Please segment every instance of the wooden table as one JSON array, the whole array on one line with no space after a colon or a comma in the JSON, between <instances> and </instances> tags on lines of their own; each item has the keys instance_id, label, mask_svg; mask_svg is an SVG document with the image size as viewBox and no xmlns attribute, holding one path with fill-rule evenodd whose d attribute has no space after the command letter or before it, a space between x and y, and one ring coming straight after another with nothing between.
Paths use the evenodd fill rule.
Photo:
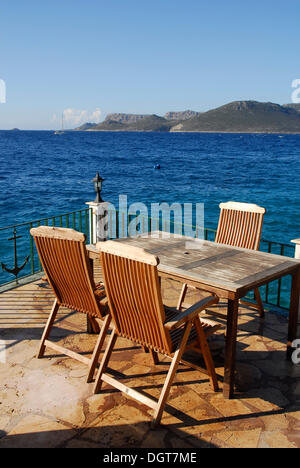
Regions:
<instances>
[{"instance_id":1,"label":"wooden table","mask_svg":"<svg viewBox=\"0 0 300 468\"><path fill-rule=\"evenodd\" d=\"M156 232L151 235L143 235L135 238L117 239L121 242L141 247L147 251L159 257L160 261L158 268L160 276L174 279L197 287L216 294L220 297L228 300L226 341L225 348L225 366L223 394L225 398L233 397L236 352L237 330L239 299L245 296L247 292L287 275L292 275L292 283L287 345L287 353L289 358L293 350L291 346L293 341L296 337L297 329L300 283L300 261L292 258L256 251L227 246L208 241L189 238L184 236L180 237L171 234L166 238L166 233ZM91 258L99 255L94 246L88 246L89 253Z\"/></svg>"}]
</instances>

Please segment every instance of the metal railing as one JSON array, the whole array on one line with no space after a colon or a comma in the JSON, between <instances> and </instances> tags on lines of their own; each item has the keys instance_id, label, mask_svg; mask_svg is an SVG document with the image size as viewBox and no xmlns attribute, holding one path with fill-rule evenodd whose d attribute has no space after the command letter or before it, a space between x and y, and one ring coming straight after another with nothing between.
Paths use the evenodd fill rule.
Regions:
<instances>
[{"instance_id":1,"label":"metal railing","mask_svg":"<svg viewBox=\"0 0 300 468\"><path fill-rule=\"evenodd\" d=\"M261 288L262 296L263 301L268 304L285 309L289 308L291 285L291 279L290 275L284 277L270 283ZM295 247L293 244L289 244L266 240L262 238L260 245L260 250L266 252L279 255L290 257L294 257L295 251Z\"/></svg>"},{"instance_id":2,"label":"metal railing","mask_svg":"<svg viewBox=\"0 0 300 468\"><path fill-rule=\"evenodd\" d=\"M0 229L0 286L9 283L14 282L18 284L19 279L33 275L42 271L41 265L35 248L33 239L30 233L30 228L44 225L71 228L85 233L88 241L93 237L92 224L90 226L89 208L85 209L79 210L63 214L46 217L28 222L4 227Z\"/></svg>"},{"instance_id":3,"label":"metal railing","mask_svg":"<svg viewBox=\"0 0 300 468\"><path fill-rule=\"evenodd\" d=\"M2 267L0 271L0 286L15 282L22 278L31 276L42 271L41 265L30 232L30 228L42 225L69 227L85 233L89 243L93 237L92 209L88 208L67 213L43 218L25 223L0 228L0 263ZM216 230L212 228L176 223L172 220L165 221L161 218L154 218L133 214L126 215L117 211L107 213L107 228L108 238L113 239L159 230L171 233L178 233L185 234L193 231L193 236L206 239L214 242ZM289 309L289 303L291 284L290 275L261 287L261 292L263 300L266 305L275 306L285 309ZM265 252L294 257L294 244L287 244L261 239L260 250ZM250 293L247 298L254 299L254 295Z\"/></svg>"}]
</instances>

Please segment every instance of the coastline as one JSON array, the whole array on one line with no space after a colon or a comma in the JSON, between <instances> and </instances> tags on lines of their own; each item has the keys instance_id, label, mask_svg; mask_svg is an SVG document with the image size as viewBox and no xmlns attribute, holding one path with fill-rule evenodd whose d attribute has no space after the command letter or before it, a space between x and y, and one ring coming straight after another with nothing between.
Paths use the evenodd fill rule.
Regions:
<instances>
[{"instance_id":1,"label":"coastline","mask_svg":"<svg viewBox=\"0 0 300 468\"><path fill-rule=\"evenodd\" d=\"M63 131L66 133L85 133L89 132L112 133L149 133L170 134L175 133L190 134L194 133L205 134L255 134L278 135L300 135L300 131L296 132L290 131L281 131L283 132L275 131L249 130L232 130L228 131L222 130L173 130L167 131L145 130L121 130L95 129L79 130L69 129ZM22 132L54 132L53 129L44 130L38 129L26 129L22 130L18 130L18 134ZM8 129L0 129L0 132L7 132L12 133L12 131Z\"/></svg>"},{"instance_id":2,"label":"coastline","mask_svg":"<svg viewBox=\"0 0 300 468\"><path fill-rule=\"evenodd\" d=\"M167 134L174 133L199 133L220 134L218 133L227 134L263 134L284 135L300 135L300 131L298 132L287 131L281 132L276 131L246 130L232 130L228 131L220 130L176 130L164 131L142 130L116 130L89 129L85 130L71 130L71 131L87 133L85 132L93 132L124 133L169 133Z\"/></svg>"}]
</instances>

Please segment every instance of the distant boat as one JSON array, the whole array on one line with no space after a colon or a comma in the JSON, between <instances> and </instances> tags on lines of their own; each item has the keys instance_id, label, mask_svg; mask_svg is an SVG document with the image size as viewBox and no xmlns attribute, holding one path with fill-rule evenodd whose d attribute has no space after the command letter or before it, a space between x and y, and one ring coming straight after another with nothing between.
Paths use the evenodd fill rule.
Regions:
<instances>
[{"instance_id":1,"label":"distant boat","mask_svg":"<svg viewBox=\"0 0 300 468\"><path fill-rule=\"evenodd\" d=\"M62 116L62 129L60 130L55 131L54 134L56 135L60 135L65 133L64 130L64 126L63 113Z\"/></svg>"}]
</instances>

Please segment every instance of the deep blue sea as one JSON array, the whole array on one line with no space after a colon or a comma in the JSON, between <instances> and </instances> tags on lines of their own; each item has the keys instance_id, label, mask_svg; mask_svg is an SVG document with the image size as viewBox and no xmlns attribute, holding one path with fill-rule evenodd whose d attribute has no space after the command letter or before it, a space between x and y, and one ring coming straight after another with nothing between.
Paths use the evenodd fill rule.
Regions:
<instances>
[{"instance_id":1,"label":"deep blue sea","mask_svg":"<svg viewBox=\"0 0 300 468\"><path fill-rule=\"evenodd\" d=\"M1 183L0 220L1 227L47 216L84 208L86 202L95 198L91 181L98 169L105 180L102 195L105 200L117 203L119 194L127 194L129 203L139 201L147 203L154 202L201 202L205 204L205 225L213 228L217 226L220 202L230 200L254 203L264 206L267 210L263 228L263 238L285 242L300 235L300 219L299 215L300 201L300 135L239 134L88 132L67 132L61 136L49 131L0 131L0 179ZM153 170L154 162L160 162L161 170Z\"/></svg>"},{"instance_id":2,"label":"deep blue sea","mask_svg":"<svg viewBox=\"0 0 300 468\"><path fill-rule=\"evenodd\" d=\"M259 204L267 209L261 238L287 243L292 239L300 237L300 170L300 135L175 133L77 132L67 132L62 135L56 135L51 131L0 131L0 180L1 184L0 227L85 208L85 202L96 198L91 180L98 169L104 180L102 196L107 201L117 203L119 194L127 194L129 203L140 201L147 204L155 202L205 203L205 226L216 229L219 213L219 203L231 200ZM3 239L0 248L0 262L6 255L7 245L13 248L12 244L3 245ZM160 162L161 170L153 170L156 162Z\"/></svg>"}]
</instances>

